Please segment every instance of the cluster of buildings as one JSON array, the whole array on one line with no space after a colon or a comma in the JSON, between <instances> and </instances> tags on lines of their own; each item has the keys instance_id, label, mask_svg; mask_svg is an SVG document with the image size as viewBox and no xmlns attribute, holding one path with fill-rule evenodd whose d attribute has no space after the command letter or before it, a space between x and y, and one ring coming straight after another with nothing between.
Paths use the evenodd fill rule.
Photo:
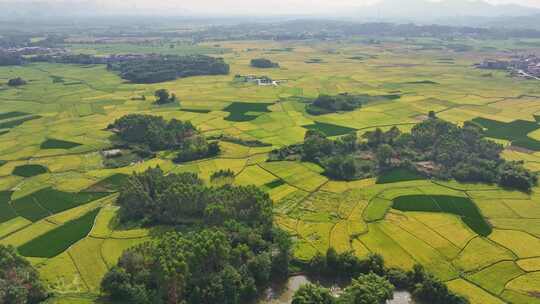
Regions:
<instances>
[{"instance_id":1,"label":"cluster of buildings","mask_svg":"<svg viewBox=\"0 0 540 304\"><path fill-rule=\"evenodd\" d=\"M279 86L280 83L285 82L282 80L274 80L267 76L243 75L235 75L235 80L243 82L251 83L255 83L259 86Z\"/></svg>"},{"instance_id":2,"label":"cluster of buildings","mask_svg":"<svg viewBox=\"0 0 540 304\"><path fill-rule=\"evenodd\" d=\"M516 56L509 60L496 60L488 59L481 63L476 65L479 68L485 69L508 70L511 72L511 75L525 78L530 79L535 79L540 80L540 57L533 55L525 55L521 56Z\"/></svg>"}]
</instances>

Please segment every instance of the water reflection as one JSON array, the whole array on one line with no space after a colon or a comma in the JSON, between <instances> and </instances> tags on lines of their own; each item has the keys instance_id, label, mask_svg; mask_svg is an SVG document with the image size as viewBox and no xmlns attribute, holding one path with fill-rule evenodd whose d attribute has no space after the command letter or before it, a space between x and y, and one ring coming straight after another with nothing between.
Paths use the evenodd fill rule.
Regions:
<instances>
[{"instance_id":1,"label":"water reflection","mask_svg":"<svg viewBox=\"0 0 540 304\"><path fill-rule=\"evenodd\" d=\"M310 283L317 283L327 288L329 288L334 295L339 295L346 284L345 282L332 282L321 280L308 278L307 276L301 275L289 277L288 282L283 282L274 284L269 288L266 291L262 299L257 304L291 304L294 293L303 285ZM410 293L403 291L396 291L394 294L394 299L387 302L387 304L413 304Z\"/></svg>"}]
</instances>

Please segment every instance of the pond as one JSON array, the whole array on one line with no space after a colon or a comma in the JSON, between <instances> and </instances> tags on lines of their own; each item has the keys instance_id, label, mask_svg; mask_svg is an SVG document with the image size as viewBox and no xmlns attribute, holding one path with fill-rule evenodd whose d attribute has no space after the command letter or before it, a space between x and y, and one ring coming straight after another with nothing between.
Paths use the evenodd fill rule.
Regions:
<instances>
[{"instance_id":1,"label":"pond","mask_svg":"<svg viewBox=\"0 0 540 304\"><path fill-rule=\"evenodd\" d=\"M257 304L291 304L294 293L303 285L310 283L315 281L303 275L297 275L289 278L286 283L277 283L267 289L262 299ZM394 291L394 299L387 302L387 304L412 304L414 303L409 292L405 291ZM339 295L344 286L338 282L316 281L318 283L330 289L334 295Z\"/></svg>"}]
</instances>

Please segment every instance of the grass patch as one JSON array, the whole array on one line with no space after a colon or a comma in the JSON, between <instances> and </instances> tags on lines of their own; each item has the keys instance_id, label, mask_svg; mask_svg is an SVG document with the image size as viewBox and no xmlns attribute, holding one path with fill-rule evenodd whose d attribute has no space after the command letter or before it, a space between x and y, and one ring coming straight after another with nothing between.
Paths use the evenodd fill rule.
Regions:
<instances>
[{"instance_id":1,"label":"grass patch","mask_svg":"<svg viewBox=\"0 0 540 304\"><path fill-rule=\"evenodd\" d=\"M93 185L86 189L85 188L85 192L105 192L118 191L123 185L126 181L129 176L125 174L117 173L106 178Z\"/></svg>"},{"instance_id":2,"label":"grass patch","mask_svg":"<svg viewBox=\"0 0 540 304\"><path fill-rule=\"evenodd\" d=\"M43 174L48 172L48 170L46 167L39 165L21 165L23 166L19 166L15 167L12 173L13 175L23 177L31 177Z\"/></svg>"},{"instance_id":3,"label":"grass patch","mask_svg":"<svg viewBox=\"0 0 540 304\"><path fill-rule=\"evenodd\" d=\"M311 58L313 59L309 59L304 62L307 64L317 64L324 63L324 60L319 58Z\"/></svg>"},{"instance_id":4,"label":"grass patch","mask_svg":"<svg viewBox=\"0 0 540 304\"><path fill-rule=\"evenodd\" d=\"M273 189L285 184L284 180L278 179L271 182L265 184L262 186L269 189Z\"/></svg>"},{"instance_id":5,"label":"grass patch","mask_svg":"<svg viewBox=\"0 0 540 304\"><path fill-rule=\"evenodd\" d=\"M0 120L8 119L17 117L29 115L28 113L16 111L14 111L10 112L0 113Z\"/></svg>"},{"instance_id":6,"label":"grass patch","mask_svg":"<svg viewBox=\"0 0 540 304\"><path fill-rule=\"evenodd\" d=\"M309 130L317 130L330 137L335 136L345 135L356 131L356 129L351 128L337 125L319 122L315 122L315 123L311 125L306 125L302 127L305 128Z\"/></svg>"},{"instance_id":7,"label":"grass patch","mask_svg":"<svg viewBox=\"0 0 540 304\"><path fill-rule=\"evenodd\" d=\"M489 137L511 141L512 145L536 151L540 151L540 141L528 137L528 134L540 128L540 126L537 122L521 120L517 120L507 123L478 117L473 119L474 122L484 127L486 136Z\"/></svg>"},{"instance_id":8,"label":"grass patch","mask_svg":"<svg viewBox=\"0 0 540 304\"><path fill-rule=\"evenodd\" d=\"M16 217L18 217L17 216L10 204L11 196L13 192L9 191L1 191L0 194L0 223L2 223L10 220Z\"/></svg>"},{"instance_id":9,"label":"grass patch","mask_svg":"<svg viewBox=\"0 0 540 304\"><path fill-rule=\"evenodd\" d=\"M439 83L434 81L426 80L421 80L423 81L418 81L406 82L403 84L427 84L438 85Z\"/></svg>"},{"instance_id":10,"label":"grass patch","mask_svg":"<svg viewBox=\"0 0 540 304\"><path fill-rule=\"evenodd\" d=\"M95 218L99 212L99 208L90 212L78 219L68 222L57 228L42 235L23 245L17 248L20 254L27 257L53 258L63 252L75 243L88 235L93 225Z\"/></svg>"},{"instance_id":11,"label":"grass patch","mask_svg":"<svg viewBox=\"0 0 540 304\"><path fill-rule=\"evenodd\" d=\"M207 114L211 112L211 110L203 109L182 109L179 111L194 113Z\"/></svg>"},{"instance_id":12,"label":"grass patch","mask_svg":"<svg viewBox=\"0 0 540 304\"><path fill-rule=\"evenodd\" d=\"M370 201L367 207L364 212L363 217L365 221L369 222L373 222L378 221L383 219L388 211L392 206L392 201L390 200L380 198L376 197Z\"/></svg>"},{"instance_id":13,"label":"grass patch","mask_svg":"<svg viewBox=\"0 0 540 304\"><path fill-rule=\"evenodd\" d=\"M230 114L224 119L228 121L241 122L250 121L255 119L259 116L257 115L246 114L249 112L267 113L271 111L267 108L274 103L251 103L237 102L233 102L223 110L230 113Z\"/></svg>"},{"instance_id":14,"label":"grass patch","mask_svg":"<svg viewBox=\"0 0 540 304\"><path fill-rule=\"evenodd\" d=\"M383 184L399 182L405 181L420 180L426 179L425 177L415 171L405 168L398 168L382 173L377 179L376 184Z\"/></svg>"},{"instance_id":15,"label":"grass patch","mask_svg":"<svg viewBox=\"0 0 540 304\"><path fill-rule=\"evenodd\" d=\"M402 211L433 212L437 212L448 213L460 216L465 224L478 234L483 236L487 236L492 233L492 228L485 220L474 203L468 198L443 195L408 195L406 196L401 196L394 199L393 208Z\"/></svg>"},{"instance_id":16,"label":"grass patch","mask_svg":"<svg viewBox=\"0 0 540 304\"><path fill-rule=\"evenodd\" d=\"M40 147L42 149L70 149L79 146L83 145L82 144L68 141L53 139L48 139L42 143Z\"/></svg>"}]
</instances>

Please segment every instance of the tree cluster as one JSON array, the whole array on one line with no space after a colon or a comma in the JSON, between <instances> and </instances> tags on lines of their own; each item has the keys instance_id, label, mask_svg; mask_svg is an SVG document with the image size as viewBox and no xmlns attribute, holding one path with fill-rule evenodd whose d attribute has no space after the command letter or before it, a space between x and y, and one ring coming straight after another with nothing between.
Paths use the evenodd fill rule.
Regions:
<instances>
[{"instance_id":1,"label":"tree cluster","mask_svg":"<svg viewBox=\"0 0 540 304\"><path fill-rule=\"evenodd\" d=\"M229 183L233 181L234 181L235 176L235 172L229 169L221 169L217 171L212 173L210 177L210 181L214 184L221 183Z\"/></svg>"},{"instance_id":2,"label":"tree cluster","mask_svg":"<svg viewBox=\"0 0 540 304\"><path fill-rule=\"evenodd\" d=\"M393 297L394 286L385 278L373 273L360 275L358 278L352 279L351 283L338 298L333 297L329 290L318 285L310 284L302 286L294 295L292 304L384 304Z\"/></svg>"},{"instance_id":3,"label":"tree cluster","mask_svg":"<svg viewBox=\"0 0 540 304\"><path fill-rule=\"evenodd\" d=\"M190 173L165 175L158 167L129 178L121 190L118 200L121 221L138 221L158 225L187 225L186 232L170 232L148 243L135 247L124 252L117 265L111 269L102 282L102 291L113 299L137 304L170 303L200 304L223 303L237 304L249 302L257 297L273 278L287 276L291 244L287 235L273 226L272 203L268 195L254 186L242 187L227 185L216 187L208 187L195 175Z\"/></svg>"},{"instance_id":4,"label":"tree cluster","mask_svg":"<svg viewBox=\"0 0 540 304\"><path fill-rule=\"evenodd\" d=\"M0 245L0 303L21 304L36 304L41 302L46 299L48 295L40 281L37 272L30 263L17 254L15 248Z\"/></svg>"},{"instance_id":5,"label":"tree cluster","mask_svg":"<svg viewBox=\"0 0 540 304\"><path fill-rule=\"evenodd\" d=\"M391 269L387 271L387 276L390 282L398 288L408 290L412 293L413 297L422 303L445 304L466 304L470 302L467 299L454 293L440 280L425 270L421 265L416 264L411 271L404 272L404 271L396 269Z\"/></svg>"},{"instance_id":6,"label":"tree cluster","mask_svg":"<svg viewBox=\"0 0 540 304\"><path fill-rule=\"evenodd\" d=\"M178 102L178 100L175 94L173 92L171 95L167 89L158 89L160 90L156 90L154 95L156 98L156 104L161 105Z\"/></svg>"},{"instance_id":7,"label":"tree cluster","mask_svg":"<svg viewBox=\"0 0 540 304\"><path fill-rule=\"evenodd\" d=\"M173 225L188 222L204 221L208 224L220 225L229 220L235 220L253 227L263 227L268 228L272 226L272 218L271 201L266 194L254 186L246 187L223 186L215 188L206 186L197 175L189 173L165 175L161 169L155 168L139 174L135 173L121 190L118 200L120 207L120 221L125 222L135 221L152 224L156 223Z\"/></svg>"},{"instance_id":8,"label":"tree cluster","mask_svg":"<svg viewBox=\"0 0 540 304\"><path fill-rule=\"evenodd\" d=\"M175 162L184 162L214 156L218 154L220 150L217 142L208 142L189 121L185 122L179 120L173 119L167 122L161 117L149 115L133 114L129 114L118 119L107 127L113 131L124 141L130 144L146 147L153 151L172 150L178 150Z\"/></svg>"},{"instance_id":9,"label":"tree cluster","mask_svg":"<svg viewBox=\"0 0 540 304\"><path fill-rule=\"evenodd\" d=\"M373 173L373 164L369 161L363 160L355 155L360 150L360 144L355 132L334 140L330 139L320 131L314 130L308 130L305 135L304 142L302 145L297 145L287 146L270 152L269 161L292 160L300 159L304 161L314 162L322 166L325 170L325 175L338 180L353 180L371 176Z\"/></svg>"},{"instance_id":10,"label":"tree cluster","mask_svg":"<svg viewBox=\"0 0 540 304\"><path fill-rule=\"evenodd\" d=\"M307 112L312 115L320 115L338 112L343 111L352 111L361 107L362 105L362 98L359 96L352 95L345 93L333 96L327 95L322 94L306 107Z\"/></svg>"},{"instance_id":11,"label":"tree cluster","mask_svg":"<svg viewBox=\"0 0 540 304\"><path fill-rule=\"evenodd\" d=\"M250 63L252 67L261 68L278 68L279 66L279 64L271 61L271 60L264 58L255 58L257 59L252 59Z\"/></svg>"},{"instance_id":12,"label":"tree cluster","mask_svg":"<svg viewBox=\"0 0 540 304\"><path fill-rule=\"evenodd\" d=\"M468 122L462 127L434 117L414 126L410 133L402 133L396 126L386 131L379 129L365 133L362 137L365 141L358 141L354 133L332 141L318 131L307 131L303 145L283 148L271 152L269 160L279 160L290 159L299 155L302 160L318 163L325 169L325 174L334 179L349 180L378 174L399 167L406 167L416 170L421 170L423 174L442 179L453 178L462 182L472 182L495 183L505 187L528 191L537 184L538 178L536 174L524 168L522 163L505 161L500 155L504 149L501 144L485 139L482 128L473 123ZM422 168L418 165L426 162L431 164L428 169Z\"/></svg>"},{"instance_id":13,"label":"tree cluster","mask_svg":"<svg viewBox=\"0 0 540 304\"><path fill-rule=\"evenodd\" d=\"M228 74L230 69L229 65L224 62L222 58L216 58L202 55L184 56L178 56L168 55L166 56L153 57L145 59L130 60L108 64L108 69L119 72L121 77L134 83L156 83L174 80L180 78L203 75L224 75Z\"/></svg>"},{"instance_id":14,"label":"tree cluster","mask_svg":"<svg viewBox=\"0 0 540 304\"><path fill-rule=\"evenodd\" d=\"M21 86L27 84L27 82L23 79L20 77L16 77L18 78L9 79L7 84L10 86L14 87Z\"/></svg>"},{"instance_id":15,"label":"tree cluster","mask_svg":"<svg viewBox=\"0 0 540 304\"><path fill-rule=\"evenodd\" d=\"M72 64L88 65L99 64L107 64L108 58L106 57L100 57L92 55L86 54L66 54L54 55L46 54L44 55L37 55L25 59L31 62L47 62L51 63Z\"/></svg>"},{"instance_id":16,"label":"tree cluster","mask_svg":"<svg viewBox=\"0 0 540 304\"><path fill-rule=\"evenodd\" d=\"M246 139L229 135L221 134L220 135L214 136L209 137L209 139L213 139L236 144L248 147L269 147L273 145L271 144L265 143L259 140L255 139Z\"/></svg>"},{"instance_id":17,"label":"tree cluster","mask_svg":"<svg viewBox=\"0 0 540 304\"><path fill-rule=\"evenodd\" d=\"M394 268L385 268L383 258L378 255L370 255L366 260L361 260L352 252L337 253L333 248L328 248L326 255L318 254L312 260L308 268L310 274L331 276L352 281L339 298L332 297L329 290L315 284L311 284L304 286L297 291L293 298L293 304L311 304L315 303L330 304L382 304L393 297L394 288L410 291L414 298L422 303L441 304L464 304L469 303L466 299L451 292L445 284L430 274L421 265L415 265L411 271L405 271Z\"/></svg>"}]
</instances>

